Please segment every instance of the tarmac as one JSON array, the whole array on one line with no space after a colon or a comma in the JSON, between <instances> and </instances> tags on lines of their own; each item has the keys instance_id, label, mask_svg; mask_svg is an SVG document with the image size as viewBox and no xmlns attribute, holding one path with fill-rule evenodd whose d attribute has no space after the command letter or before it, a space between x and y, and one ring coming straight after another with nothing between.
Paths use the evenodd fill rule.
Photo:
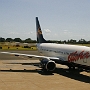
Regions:
<instances>
[{"instance_id":1,"label":"tarmac","mask_svg":"<svg viewBox=\"0 0 90 90\"><path fill-rule=\"evenodd\" d=\"M0 55L0 90L90 90L90 72L86 72L84 71L79 73L76 71L69 71L68 67L63 65L58 64L55 66L57 66L56 70L52 73L47 73L42 71L42 70L39 66L40 61L38 60L40 59L34 58L22 57L22 56L17 57L13 55L1 54ZM32 54L39 55L38 51L11 51L13 52L29 54Z\"/></svg>"}]
</instances>

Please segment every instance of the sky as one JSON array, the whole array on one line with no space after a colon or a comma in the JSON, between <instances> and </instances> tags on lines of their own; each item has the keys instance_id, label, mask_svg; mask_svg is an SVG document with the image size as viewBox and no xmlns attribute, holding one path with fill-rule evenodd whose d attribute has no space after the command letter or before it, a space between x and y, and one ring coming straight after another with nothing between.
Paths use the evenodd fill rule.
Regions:
<instances>
[{"instance_id":1,"label":"sky","mask_svg":"<svg viewBox=\"0 0 90 90\"><path fill-rule=\"evenodd\" d=\"M0 37L7 38L20 38L23 40L28 39L26 38L31 38L32 40L36 40L36 32L35 17L38 17L40 22L40 23L44 38L47 40L68 40L72 39L76 40L80 40L81 38L86 40L90 40L90 0L0 0Z\"/></svg>"}]
</instances>

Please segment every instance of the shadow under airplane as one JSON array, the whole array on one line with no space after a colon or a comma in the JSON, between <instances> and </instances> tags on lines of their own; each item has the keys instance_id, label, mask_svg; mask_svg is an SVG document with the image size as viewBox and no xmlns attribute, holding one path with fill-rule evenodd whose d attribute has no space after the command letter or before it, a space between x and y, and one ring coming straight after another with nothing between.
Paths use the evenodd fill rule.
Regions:
<instances>
[{"instance_id":1,"label":"shadow under airplane","mask_svg":"<svg viewBox=\"0 0 90 90\"><path fill-rule=\"evenodd\" d=\"M90 83L90 76L85 76L87 75L80 74L79 70L70 70L67 68L68 69L64 68L56 68L54 72L53 73L51 72L47 72L42 70L42 68L38 69L30 70L23 69L25 70L11 70L13 69L7 70L0 70L0 72L23 72L34 73L38 73L42 75L54 75L55 73L69 78L83 82L88 83ZM17 64L28 65L32 65L38 67L40 66L40 63L7 63L10 64Z\"/></svg>"}]
</instances>

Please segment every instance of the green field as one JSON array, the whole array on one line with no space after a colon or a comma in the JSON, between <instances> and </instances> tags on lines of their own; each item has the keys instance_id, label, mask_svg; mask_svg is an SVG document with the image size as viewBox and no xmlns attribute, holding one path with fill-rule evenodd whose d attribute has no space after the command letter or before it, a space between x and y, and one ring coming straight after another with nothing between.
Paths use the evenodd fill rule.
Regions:
<instances>
[{"instance_id":1,"label":"green field","mask_svg":"<svg viewBox=\"0 0 90 90\"><path fill-rule=\"evenodd\" d=\"M18 45L12 45L12 43L7 43L9 44L5 43L0 43L0 50L37 50L37 48L35 44L29 44L31 45L27 48L25 48L25 47L21 45L17 46ZM90 44L74 44L77 45L90 47Z\"/></svg>"},{"instance_id":2,"label":"green field","mask_svg":"<svg viewBox=\"0 0 90 90\"><path fill-rule=\"evenodd\" d=\"M2 47L1 50L37 50L37 48L35 47L26 48L19 46L21 47L17 47L9 46L0 46L1 47Z\"/></svg>"},{"instance_id":3,"label":"green field","mask_svg":"<svg viewBox=\"0 0 90 90\"><path fill-rule=\"evenodd\" d=\"M17 45L13 44L12 46L12 43L0 43L0 50L37 50L36 45L32 44L29 45L31 46L25 45L21 45L23 44ZM27 46L29 47L24 47Z\"/></svg>"},{"instance_id":4,"label":"green field","mask_svg":"<svg viewBox=\"0 0 90 90\"><path fill-rule=\"evenodd\" d=\"M90 47L90 44L74 44L76 45L85 46Z\"/></svg>"},{"instance_id":5,"label":"green field","mask_svg":"<svg viewBox=\"0 0 90 90\"><path fill-rule=\"evenodd\" d=\"M2 49L0 50L37 50L37 48L35 47L28 48L18 47L8 46L10 47L6 46L2 46Z\"/></svg>"}]
</instances>

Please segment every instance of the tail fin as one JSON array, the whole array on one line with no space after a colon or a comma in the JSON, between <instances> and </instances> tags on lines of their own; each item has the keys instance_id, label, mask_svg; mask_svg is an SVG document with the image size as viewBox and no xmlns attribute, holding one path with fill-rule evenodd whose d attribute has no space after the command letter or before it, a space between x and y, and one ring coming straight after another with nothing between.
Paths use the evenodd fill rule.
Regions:
<instances>
[{"instance_id":1,"label":"tail fin","mask_svg":"<svg viewBox=\"0 0 90 90\"><path fill-rule=\"evenodd\" d=\"M43 36L39 22L38 17L36 17L36 26L37 38L37 43L46 43L46 41L43 37Z\"/></svg>"}]
</instances>

